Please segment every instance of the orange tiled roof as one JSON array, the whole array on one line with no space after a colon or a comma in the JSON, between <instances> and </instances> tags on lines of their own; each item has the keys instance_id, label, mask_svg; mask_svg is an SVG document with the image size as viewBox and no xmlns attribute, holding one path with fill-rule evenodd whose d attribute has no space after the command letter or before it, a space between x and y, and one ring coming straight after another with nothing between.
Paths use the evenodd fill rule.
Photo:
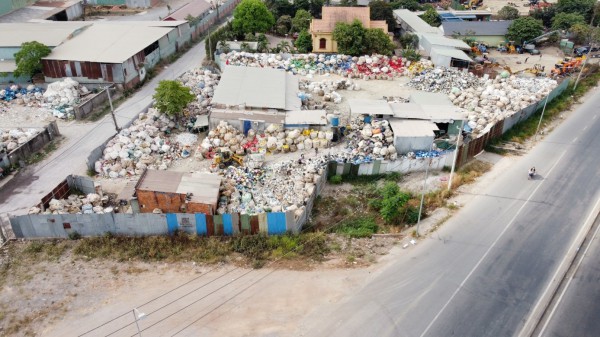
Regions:
<instances>
[{"instance_id":1,"label":"orange tiled roof","mask_svg":"<svg viewBox=\"0 0 600 337\"><path fill-rule=\"evenodd\" d=\"M356 19L357 19L362 23L365 28L382 28L387 34L387 25L385 21L370 21L370 7L339 7L322 7L322 19L313 19L311 25L312 32L333 32L336 23L341 22L350 23Z\"/></svg>"}]
</instances>

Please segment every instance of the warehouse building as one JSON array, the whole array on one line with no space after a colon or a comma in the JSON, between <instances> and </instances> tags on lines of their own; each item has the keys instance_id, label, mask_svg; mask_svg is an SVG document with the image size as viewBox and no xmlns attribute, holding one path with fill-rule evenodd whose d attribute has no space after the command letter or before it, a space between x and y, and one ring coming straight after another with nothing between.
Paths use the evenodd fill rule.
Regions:
<instances>
[{"instance_id":1,"label":"warehouse building","mask_svg":"<svg viewBox=\"0 0 600 337\"><path fill-rule=\"evenodd\" d=\"M511 19L507 21L469 21L447 22L443 22L441 27L445 36L454 37L459 36L472 38L477 42L485 43L490 46L495 46L506 42L506 35L508 31L508 28L512 23Z\"/></svg>"}]
</instances>

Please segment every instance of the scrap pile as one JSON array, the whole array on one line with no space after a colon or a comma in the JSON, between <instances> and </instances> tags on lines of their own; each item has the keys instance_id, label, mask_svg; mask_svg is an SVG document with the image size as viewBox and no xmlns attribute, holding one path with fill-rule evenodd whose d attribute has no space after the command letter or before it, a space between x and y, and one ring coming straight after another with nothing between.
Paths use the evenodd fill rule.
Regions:
<instances>
[{"instance_id":1,"label":"scrap pile","mask_svg":"<svg viewBox=\"0 0 600 337\"><path fill-rule=\"evenodd\" d=\"M316 185L320 180L324 172L324 168L327 162L323 157L306 159L290 160L274 164L264 170L257 169L251 170L230 167L223 173L224 177L221 188L221 194L228 199L221 202L217 211L220 214L227 213L255 214L265 212L277 212L294 211L296 217L300 216L304 209L304 205L315 192Z\"/></svg>"},{"instance_id":2,"label":"scrap pile","mask_svg":"<svg viewBox=\"0 0 600 337\"><path fill-rule=\"evenodd\" d=\"M181 136L173 142L169 136L176 123L165 115L152 108L146 113L141 113L131 126L120 131L118 135L111 139L105 147L102 158L94 164L96 172L111 178L124 177L130 175L139 175L147 168L165 170L170 166L172 162L182 156L182 149L189 151L189 147L196 141L198 137Z\"/></svg>"},{"instance_id":3,"label":"scrap pile","mask_svg":"<svg viewBox=\"0 0 600 337\"><path fill-rule=\"evenodd\" d=\"M204 68L197 68L184 72L178 79L183 85L190 88L193 93L197 98L197 100L188 106L193 114L207 114L210 103L214 93L214 89L218 84L220 76Z\"/></svg>"},{"instance_id":4,"label":"scrap pile","mask_svg":"<svg viewBox=\"0 0 600 337\"><path fill-rule=\"evenodd\" d=\"M369 162L375 159L380 158L392 160L396 160L398 156L396 149L393 144L394 136L387 120L373 120L369 123L365 123L362 118L354 118L351 123L352 131L347 138L347 144L346 148L348 151L345 157L346 160L354 163Z\"/></svg>"},{"instance_id":5,"label":"scrap pile","mask_svg":"<svg viewBox=\"0 0 600 337\"><path fill-rule=\"evenodd\" d=\"M359 84L354 82L350 79L346 80L342 80L314 82L306 80L301 80L299 84L300 93L299 95L304 105L311 105L313 95L320 97L326 102L332 102L338 104L342 101L342 96L336 90L360 90Z\"/></svg>"},{"instance_id":6,"label":"scrap pile","mask_svg":"<svg viewBox=\"0 0 600 337\"><path fill-rule=\"evenodd\" d=\"M0 129L0 152L11 152L19 146L25 143L39 133L39 131L35 129L29 129L25 130L20 128L18 129L6 130Z\"/></svg>"},{"instance_id":7,"label":"scrap pile","mask_svg":"<svg viewBox=\"0 0 600 337\"><path fill-rule=\"evenodd\" d=\"M80 97L89 94L90 92L86 87L82 86L76 81L75 81L70 78L65 78L64 80L50 83L43 95L44 101L46 102L45 107L51 109L54 116L60 118L73 118L73 106L80 103Z\"/></svg>"},{"instance_id":8,"label":"scrap pile","mask_svg":"<svg viewBox=\"0 0 600 337\"><path fill-rule=\"evenodd\" d=\"M390 79L396 77L408 75L416 70L418 71L430 67L430 61L420 61L413 64L413 70L409 71L406 66L406 61L401 58L394 56L390 57L381 55L376 55L355 57L339 54L298 54L288 55L261 53L253 53L233 51L229 53L224 53L220 55L222 64L259 67L269 67L283 69L303 76L308 74L327 73L336 74L352 78L373 79Z\"/></svg>"},{"instance_id":9,"label":"scrap pile","mask_svg":"<svg viewBox=\"0 0 600 337\"><path fill-rule=\"evenodd\" d=\"M499 76L494 79L487 79L479 78L472 74L453 69L437 68L424 72L410 81L409 86L425 91L446 93L454 104L469 111L468 122L468 127L473 130L474 135L483 134L489 130L495 123L511 116L518 111L541 100L552 90L557 86L557 81L547 78L523 78L512 76L507 78Z\"/></svg>"},{"instance_id":10,"label":"scrap pile","mask_svg":"<svg viewBox=\"0 0 600 337\"><path fill-rule=\"evenodd\" d=\"M109 205L110 203L110 198L106 195L101 197L99 194L91 193L87 195L74 195L76 194L69 195L67 199L52 199L49 203L48 208L44 211L37 207L31 207L28 214L101 214L114 212L114 207Z\"/></svg>"},{"instance_id":11,"label":"scrap pile","mask_svg":"<svg viewBox=\"0 0 600 337\"><path fill-rule=\"evenodd\" d=\"M12 85L4 89L0 90L0 100L7 101L7 102L15 100L16 104L28 104L32 101L41 101L42 97L43 89L35 86L36 85L29 85L25 88L21 87L17 85Z\"/></svg>"},{"instance_id":12,"label":"scrap pile","mask_svg":"<svg viewBox=\"0 0 600 337\"><path fill-rule=\"evenodd\" d=\"M245 151L252 153L269 151L271 153L292 152L306 150L314 148L324 148L328 146L333 137L333 133L329 131L289 129L282 129L280 125L274 124L270 124L263 132L259 133L252 129L249 130L246 137L236 129L225 121L221 121L217 127L209 132L207 137L203 140L198 149L203 158L211 158L215 151L219 148L228 148L231 152L242 155Z\"/></svg>"}]
</instances>

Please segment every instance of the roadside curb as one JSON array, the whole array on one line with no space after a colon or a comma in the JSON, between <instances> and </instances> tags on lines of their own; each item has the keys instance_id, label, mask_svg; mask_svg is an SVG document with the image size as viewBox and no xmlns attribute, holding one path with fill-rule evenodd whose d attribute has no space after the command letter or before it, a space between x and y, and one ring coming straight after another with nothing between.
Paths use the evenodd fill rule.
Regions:
<instances>
[{"instance_id":1,"label":"roadside curb","mask_svg":"<svg viewBox=\"0 0 600 337\"><path fill-rule=\"evenodd\" d=\"M530 337L534 335L538 329L538 327L544 318L561 285L566 277L569 271L577 259L580 249L586 240L594 226L594 224L600 216L600 199L598 199L581 230L575 238L567 253L555 273L555 274L540 298L533 308L529 317L525 322L524 326L518 336L521 337Z\"/></svg>"}]
</instances>

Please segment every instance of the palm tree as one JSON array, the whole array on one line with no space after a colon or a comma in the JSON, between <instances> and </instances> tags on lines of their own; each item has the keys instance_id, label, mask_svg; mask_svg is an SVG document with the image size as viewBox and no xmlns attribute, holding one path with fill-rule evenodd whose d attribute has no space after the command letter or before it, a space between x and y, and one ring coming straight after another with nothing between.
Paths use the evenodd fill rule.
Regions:
<instances>
[{"instance_id":1,"label":"palm tree","mask_svg":"<svg viewBox=\"0 0 600 337\"><path fill-rule=\"evenodd\" d=\"M283 40L282 41L278 43L277 48L282 52L290 52L291 48L290 42Z\"/></svg>"},{"instance_id":2,"label":"palm tree","mask_svg":"<svg viewBox=\"0 0 600 337\"><path fill-rule=\"evenodd\" d=\"M219 50L223 53L229 53L231 50L227 41L221 40L218 45L219 46Z\"/></svg>"},{"instance_id":3,"label":"palm tree","mask_svg":"<svg viewBox=\"0 0 600 337\"><path fill-rule=\"evenodd\" d=\"M253 51L249 44L246 42L242 42L240 45L240 47L241 51L246 52L251 52Z\"/></svg>"}]
</instances>

